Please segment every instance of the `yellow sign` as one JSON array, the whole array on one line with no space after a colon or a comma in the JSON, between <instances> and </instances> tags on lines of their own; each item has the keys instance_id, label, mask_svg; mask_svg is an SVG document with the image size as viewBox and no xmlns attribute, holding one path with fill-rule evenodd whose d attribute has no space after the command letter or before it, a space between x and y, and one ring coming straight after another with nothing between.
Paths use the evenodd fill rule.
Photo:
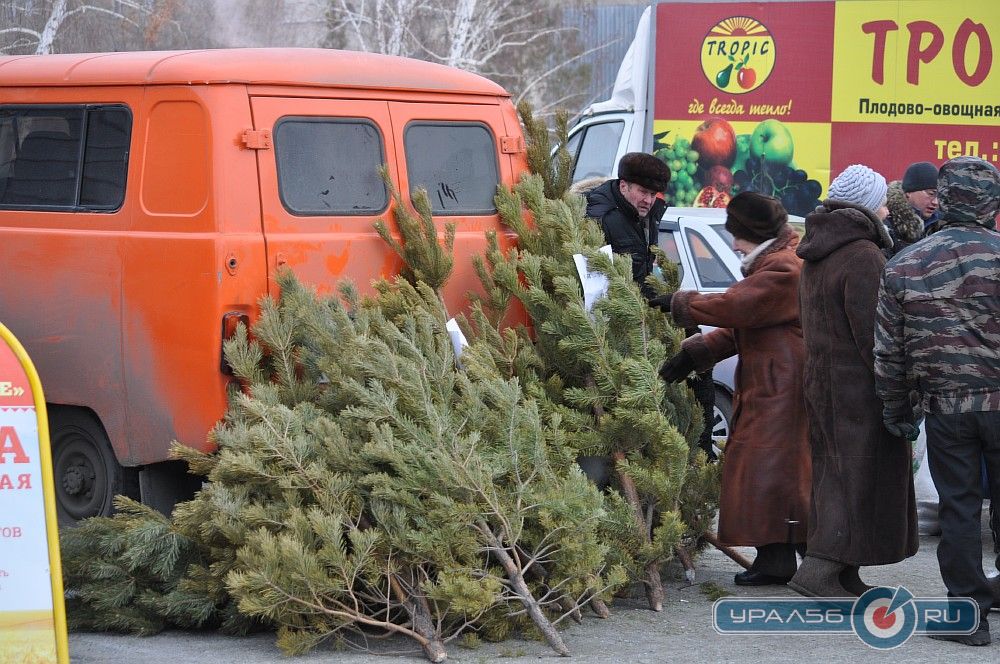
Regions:
<instances>
[{"instance_id":1,"label":"yellow sign","mask_svg":"<svg viewBox=\"0 0 1000 664\"><path fill-rule=\"evenodd\" d=\"M68 663L69 659L51 456L45 403L39 378L23 347L6 327L0 326L0 394L0 660L4 664Z\"/></svg>"},{"instance_id":2,"label":"yellow sign","mask_svg":"<svg viewBox=\"0 0 1000 664\"><path fill-rule=\"evenodd\" d=\"M1000 2L976 0L920 1L873 0L864 2L840 2L836 5L832 118L833 122L875 122L879 123L1000 125L1000 17Z\"/></svg>"},{"instance_id":3,"label":"yellow sign","mask_svg":"<svg viewBox=\"0 0 1000 664\"><path fill-rule=\"evenodd\" d=\"M767 28L757 20L746 16L735 16L724 19L713 26L702 42L701 55L702 70L709 82L718 89L731 94L742 94L760 87L772 73L775 61L775 42Z\"/></svg>"}]
</instances>

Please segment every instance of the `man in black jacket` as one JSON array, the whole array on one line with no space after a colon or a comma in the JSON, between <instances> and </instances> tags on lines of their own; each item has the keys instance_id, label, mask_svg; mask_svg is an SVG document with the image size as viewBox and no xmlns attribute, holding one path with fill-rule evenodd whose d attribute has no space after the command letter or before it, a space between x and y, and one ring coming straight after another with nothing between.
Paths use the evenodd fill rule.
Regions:
<instances>
[{"instance_id":1,"label":"man in black jacket","mask_svg":"<svg viewBox=\"0 0 1000 664\"><path fill-rule=\"evenodd\" d=\"M618 179L609 180L587 194L587 216L600 221L606 239L615 253L631 255L632 261L632 273L644 296L648 299L655 297L655 293L645 283L645 277L652 273L654 260L650 247L658 242L658 223L666 208L666 203L656 195L665 190L670 180L670 170L663 161L650 154L634 152L623 156L618 165Z\"/></svg>"},{"instance_id":2,"label":"man in black jacket","mask_svg":"<svg viewBox=\"0 0 1000 664\"><path fill-rule=\"evenodd\" d=\"M888 187L887 202L889 214L884 221L894 246L882 250L887 259L936 230L939 217L938 211L937 184L938 168L929 162L915 162L907 168L901 181L891 182Z\"/></svg>"},{"instance_id":3,"label":"man in black jacket","mask_svg":"<svg viewBox=\"0 0 1000 664\"><path fill-rule=\"evenodd\" d=\"M606 239L615 253L631 255L632 261L632 274L642 293L652 305L669 312L669 296L657 298L655 293L644 281L652 271L655 258L649 246L658 244L658 225L668 205L657 194L665 190L670 180L670 170L662 160L650 154L634 152L623 155L618 165L618 179L609 180L586 193L587 201L586 215L599 221ZM698 443L711 461L716 459L711 435L714 422L715 389L710 370L687 380L704 411L704 428ZM699 332L698 327L686 331L689 335Z\"/></svg>"}]
</instances>

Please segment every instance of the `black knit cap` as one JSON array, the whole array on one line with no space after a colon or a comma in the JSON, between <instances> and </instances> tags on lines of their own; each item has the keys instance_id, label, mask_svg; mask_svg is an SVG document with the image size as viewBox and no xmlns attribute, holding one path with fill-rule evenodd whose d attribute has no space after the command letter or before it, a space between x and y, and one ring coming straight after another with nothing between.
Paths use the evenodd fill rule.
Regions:
<instances>
[{"instance_id":1,"label":"black knit cap","mask_svg":"<svg viewBox=\"0 0 1000 664\"><path fill-rule=\"evenodd\" d=\"M639 152L632 152L624 155L618 163L618 175L619 179L639 185L653 191L661 192L665 190L670 180L670 170L666 163L651 154Z\"/></svg>"},{"instance_id":2,"label":"black knit cap","mask_svg":"<svg viewBox=\"0 0 1000 664\"><path fill-rule=\"evenodd\" d=\"M732 198L727 207L727 215L725 227L734 237L758 244L777 237L782 227L787 223L788 214L777 198L753 192L741 192Z\"/></svg>"},{"instance_id":3,"label":"black knit cap","mask_svg":"<svg viewBox=\"0 0 1000 664\"><path fill-rule=\"evenodd\" d=\"M912 163L906 170L902 179L901 186L902 190L907 193L917 191L933 189L937 190L938 173L938 169L933 163L924 161Z\"/></svg>"}]
</instances>

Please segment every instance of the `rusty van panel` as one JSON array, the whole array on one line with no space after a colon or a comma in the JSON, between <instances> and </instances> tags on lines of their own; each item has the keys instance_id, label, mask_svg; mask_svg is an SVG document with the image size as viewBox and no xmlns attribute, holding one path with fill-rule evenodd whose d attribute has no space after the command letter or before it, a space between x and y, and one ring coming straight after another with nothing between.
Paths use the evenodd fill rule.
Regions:
<instances>
[{"instance_id":1,"label":"rusty van panel","mask_svg":"<svg viewBox=\"0 0 1000 664\"><path fill-rule=\"evenodd\" d=\"M234 310L255 317L257 300L268 291L256 180L256 156L239 142L242 131L252 124L244 85L203 87L155 87L146 90L143 130L141 187L137 187L133 227L123 246L123 358L128 404L127 434L131 460L137 463L161 461L172 439L205 451L212 451L205 435L225 411L228 377L220 371L223 315Z\"/></svg>"},{"instance_id":2,"label":"rusty van panel","mask_svg":"<svg viewBox=\"0 0 1000 664\"><path fill-rule=\"evenodd\" d=\"M5 287L0 290L0 318L22 342L38 371L48 402L86 406L98 413L108 430L123 431L125 419L124 379L121 361L121 266L118 260L121 235L115 232L82 233L63 229L18 229L0 224L0 263L4 264ZM0 217L5 225L13 221L14 213L2 210ZM123 438L119 436L116 453L126 453ZM43 213L20 213L16 216L39 215Z\"/></svg>"}]
</instances>

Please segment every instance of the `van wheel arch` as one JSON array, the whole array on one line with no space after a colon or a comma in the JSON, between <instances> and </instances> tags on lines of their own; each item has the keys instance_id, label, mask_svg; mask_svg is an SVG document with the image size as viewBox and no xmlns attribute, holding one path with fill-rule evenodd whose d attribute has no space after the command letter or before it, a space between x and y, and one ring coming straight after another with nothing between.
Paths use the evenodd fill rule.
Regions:
<instances>
[{"instance_id":1,"label":"van wheel arch","mask_svg":"<svg viewBox=\"0 0 1000 664\"><path fill-rule=\"evenodd\" d=\"M138 475L134 469L124 468L119 464L106 432L98 417L91 410L80 407L48 405L52 465L58 522L60 527L74 526L83 519L95 516L109 516L114 512L113 499L116 494L138 497Z\"/></svg>"}]
</instances>

